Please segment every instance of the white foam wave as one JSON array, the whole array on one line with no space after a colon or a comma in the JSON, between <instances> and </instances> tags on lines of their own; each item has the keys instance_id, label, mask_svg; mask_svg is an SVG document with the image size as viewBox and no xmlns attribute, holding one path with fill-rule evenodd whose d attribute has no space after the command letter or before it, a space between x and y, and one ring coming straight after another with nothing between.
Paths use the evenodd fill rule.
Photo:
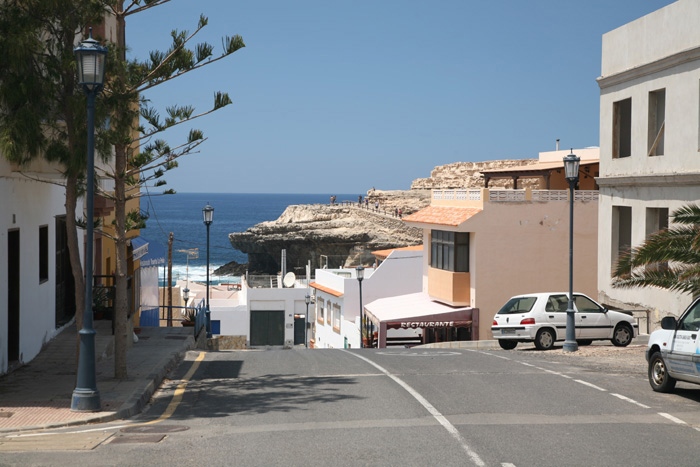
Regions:
<instances>
[{"instance_id":1,"label":"white foam wave","mask_svg":"<svg viewBox=\"0 0 700 467\"><path fill-rule=\"evenodd\" d=\"M206 282L206 266L189 266L189 271L186 265L172 265L172 277L173 281L182 280L187 280L195 282ZM210 281L215 284L222 283L240 283L240 276L222 276L214 275L214 271L221 266L219 265L210 265L209 276L210 274ZM159 276L162 282L166 280L163 271L163 267L159 267ZM165 274L167 277L167 266L165 269Z\"/></svg>"}]
</instances>

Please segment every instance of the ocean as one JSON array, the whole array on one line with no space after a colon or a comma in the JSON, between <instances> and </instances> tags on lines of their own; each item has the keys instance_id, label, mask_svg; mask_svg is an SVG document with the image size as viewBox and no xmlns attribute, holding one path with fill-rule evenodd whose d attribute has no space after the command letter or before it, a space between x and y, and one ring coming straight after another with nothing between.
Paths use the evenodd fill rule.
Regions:
<instances>
[{"instance_id":1,"label":"ocean","mask_svg":"<svg viewBox=\"0 0 700 467\"><path fill-rule=\"evenodd\" d=\"M267 194L221 193L206 194L200 193L178 193L173 195L154 195L141 198L141 210L149 214L145 229L141 229L141 236L153 244L160 244L167 254L169 232L174 234L172 263L173 267L173 279L185 279L188 274L190 280L199 281L206 281L206 227L203 222L202 209L209 203L214 209L213 222L210 226L210 280L214 283L231 281L233 278L213 276L213 270L231 261L247 263L247 255L233 248L228 239L228 233L241 232L261 222L277 219L289 205L304 204L329 204L331 194ZM188 271L188 254L177 250L188 250L198 248L198 259L190 258ZM357 195L337 194L337 202L348 200L357 201Z\"/></svg>"}]
</instances>

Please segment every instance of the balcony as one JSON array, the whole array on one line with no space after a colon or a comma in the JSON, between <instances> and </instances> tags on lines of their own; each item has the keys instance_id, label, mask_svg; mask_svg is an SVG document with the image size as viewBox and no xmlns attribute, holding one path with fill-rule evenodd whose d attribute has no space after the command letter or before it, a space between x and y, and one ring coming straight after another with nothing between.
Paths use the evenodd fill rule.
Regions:
<instances>
[{"instance_id":1,"label":"balcony","mask_svg":"<svg viewBox=\"0 0 700 467\"><path fill-rule=\"evenodd\" d=\"M461 306L470 305L470 273L466 272L455 272L428 267L428 295L433 299L452 306Z\"/></svg>"}]
</instances>

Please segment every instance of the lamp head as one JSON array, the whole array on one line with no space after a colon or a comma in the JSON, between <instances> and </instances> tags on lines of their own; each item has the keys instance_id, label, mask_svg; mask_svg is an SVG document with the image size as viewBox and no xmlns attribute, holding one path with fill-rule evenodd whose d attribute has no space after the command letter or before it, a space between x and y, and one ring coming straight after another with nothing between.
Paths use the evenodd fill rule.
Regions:
<instances>
[{"instance_id":1,"label":"lamp head","mask_svg":"<svg viewBox=\"0 0 700 467\"><path fill-rule=\"evenodd\" d=\"M213 221L213 216L214 208L208 204L202 209L203 215L203 220L205 225L210 225Z\"/></svg>"},{"instance_id":2,"label":"lamp head","mask_svg":"<svg viewBox=\"0 0 700 467\"><path fill-rule=\"evenodd\" d=\"M310 304L311 300L311 298L309 294L308 293L305 297L305 304L308 305Z\"/></svg>"},{"instance_id":3,"label":"lamp head","mask_svg":"<svg viewBox=\"0 0 700 467\"><path fill-rule=\"evenodd\" d=\"M565 176L567 181L576 183L579 179L579 172L580 158L575 155L572 149L572 153L563 158L563 160L565 171Z\"/></svg>"},{"instance_id":4,"label":"lamp head","mask_svg":"<svg viewBox=\"0 0 700 467\"><path fill-rule=\"evenodd\" d=\"M186 304L189 298L190 289L189 288L185 288L184 290L183 288L183 298Z\"/></svg>"},{"instance_id":5,"label":"lamp head","mask_svg":"<svg viewBox=\"0 0 700 467\"><path fill-rule=\"evenodd\" d=\"M356 268L356 273L357 279L360 283L363 280L364 276L364 269L361 265Z\"/></svg>"},{"instance_id":6,"label":"lamp head","mask_svg":"<svg viewBox=\"0 0 700 467\"><path fill-rule=\"evenodd\" d=\"M100 45L99 42L92 38L92 27L89 30L89 38L80 42L79 46L74 48L74 53L76 57L78 77L78 83L83 87L86 92L99 92L104 83L104 77L107 48Z\"/></svg>"}]
</instances>

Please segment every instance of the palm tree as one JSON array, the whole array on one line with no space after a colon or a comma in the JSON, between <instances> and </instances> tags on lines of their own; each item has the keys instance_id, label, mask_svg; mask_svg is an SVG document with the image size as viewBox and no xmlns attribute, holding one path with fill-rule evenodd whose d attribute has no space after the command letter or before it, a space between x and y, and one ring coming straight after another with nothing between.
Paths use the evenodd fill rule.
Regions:
<instances>
[{"instance_id":1,"label":"palm tree","mask_svg":"<svg viewBox=\"0 0 700 467\"><path fill-rule=\"evenodd\" d=\"M671 216L677 225L653 234L641 246L632 249L619 257L613 276L612 286L617 288L654 287L670 290L689 293L695 296L700 295L700 207L696 204L689 204L674 211Z\"/></svg>"}]
</instances>

